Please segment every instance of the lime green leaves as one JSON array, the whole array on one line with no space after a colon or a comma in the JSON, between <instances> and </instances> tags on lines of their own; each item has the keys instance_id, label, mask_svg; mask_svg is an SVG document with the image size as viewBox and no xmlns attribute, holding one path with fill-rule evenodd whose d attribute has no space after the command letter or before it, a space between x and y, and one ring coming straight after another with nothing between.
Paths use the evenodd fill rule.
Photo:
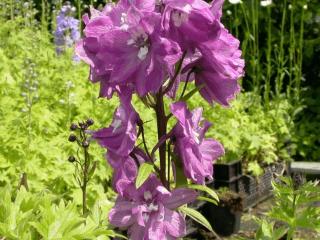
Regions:
<instances>
[{"instance_id":1,"label":"lime green leaves","mask_svg":"<svg viewBox=\"0 0 320 240\"><path fill-rule=\"evenodd\" d=\"M135 182L136 188L138 188L147 180L150 175L154 170L154 168L152 164L148 163L143 163L139 168L138 175Z\"/></svg>"}]
</instances>

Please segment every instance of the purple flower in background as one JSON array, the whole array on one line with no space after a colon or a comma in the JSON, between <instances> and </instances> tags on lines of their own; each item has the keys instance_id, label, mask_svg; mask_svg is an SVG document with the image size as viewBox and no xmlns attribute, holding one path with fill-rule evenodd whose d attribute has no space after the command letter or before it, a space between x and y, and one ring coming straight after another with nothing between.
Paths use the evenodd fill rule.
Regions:
<instances>
[{"instance_id":1,"label":"purple flower in background","mask_svg":"<svg viewBox=\"0 0 320 240\"><path fill-rule=\"evenodd\" d=\"M54 35L54 42L56 46L56 50L57 54L60 54L64 52L66 47L72 47L80 38L79 25L79 21L71 16L75 12L75 8L70 5L66 5L61 8L61 9L56 19L56 29Z\"/></svg>"},{"instance_id":2,"label":"purple flower in background","mask_svg":"<svg viewBox=\"0 0 320 240\"><path fill-rule=\"evenodd\" d=\"M183 164L185 176L191 179L198 184L205 184L205 178L212 179L213 171L213 161L215 160L224 154L224 148L220 143L212 139L205 139L204 136L206 132L211 125L208 121L204 121L202 126L200 125L202 121L202 108L194 109L191 113L184 102L178 102L171 105L171 111L178 121L173 130L173 133L175 141L175 151L181 158Z\"/></svg>"},{"instance_id":3,"label":"purple flower in background","mask_svg":"<svg viewBox=\"0 0 320 240\"><path fill-rule=\"evenodd\" d=\"M216 102L224 106L229 106L229 101L233 99L236 94L240 92L240 87L237 80L244 75L244 61L241 57L242 52L239 48L239 41L230 34L229 34L227 30L223 28L218 39L213 41L209 41L198 47L202 55L199 59L185 67L184 72L186 72L193 68L194 72L195 83L200 89L200 95L211 104Z\"/></svg>"},{"instance_id":4,"label":"purple flower in background","mask_svg":"<svg viewBox=\"0 0 320 240\"><path fill-rule=\"evenodd\" d=\"M120 228L128 229L128 233L131 240L157 240L176 239L182 237L186 234L186 223L183 215L174 210L175 209L196 199L198 195L194 190L188 189L176 189L171 192L161 185L160 181L152 174L147 181L138 189L132 187L126 189L127 193L126 197L118 196L115 205L111 210L109 214L109 219L111 224Z\"/></svg>"},{"instance_id":5,"label":"purple flower in background","mask_svg":"<svg viewBox=\"0 0 320 240\"><path fill-rule=\"evenodd\" d=\"M125 93L120 94L121 105L117 109L114 114L112 123L110 127L101 129L93 133L92 136L101 146L105 148L109 151L119 156L126 157L130 154L134 147L137 137L137 131L136 127L139 120L139 116L131 104L131 94Z\"/></svg>"},{"instance_id":6,"label":"purple flower in background","mask_svg":"<svg viewBox=\"0 0 320 240\"><path fill-rule=\"evenodd\" d=\"M195 47L197 47L199 43L214 39L219 35L220 25L219 21L217 21L217 16L215 16L210 8L211 6L204 1L200 0L163 0L165 7L162 19L162 26L167 36L171 39L179 43L180 47L184 50L191 50L193 51Z\"/></svg>"}]
</instances>

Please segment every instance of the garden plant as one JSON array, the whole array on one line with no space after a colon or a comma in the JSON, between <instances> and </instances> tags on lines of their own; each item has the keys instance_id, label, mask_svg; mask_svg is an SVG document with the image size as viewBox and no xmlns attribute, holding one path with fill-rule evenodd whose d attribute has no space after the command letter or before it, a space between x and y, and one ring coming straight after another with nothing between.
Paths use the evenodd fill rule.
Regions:
<instances>
[{"instance_id":1,"label":"garden plant","mask_svg":"<svg viewBox=\"0 0 320 240\"><path fill-rule=\"evenodd\" d=\"M319 239L318 181L298 186L289 178L280 178L290 161L306 161L319 162L319 75L319 32L320 6L318 1L302 0L273 1L269 0L148 0L31 0L27 1L1 0L0 5L0 149L0 239L119 239L219 239L212 221L218 214L205 218L211 210L230 205L222 196L220 201L213 187L220 184L236 191L232 193L244 206L230 212L242 217L242 222L258 219L253 233L246 228L247 223L240 225L240 233L232 235L232 239L241 236L252 239ZM274 196L266 218L260 218L259 205L252 212L250 208L258 203L258 198L249 206L248 196L243 188L263 196ZM237 162L237 172L234 178L218 181L217 164L228 164ZM248 187L245 182L254 183L255 191Z\"/></svg>"},{"instance_id":2,"label":"garden plant","mask_svg":"<svg viewBox=\"0 0 320 240\"><path fill-rule=\"evenodd\" d=\"M200 213L184 206L199 197L195 189L210 193L211 202L217 201L215 192L205 186L206 180L213 180L213 161L220 157L224 152L223 146L216 140L204 137L211 124L202 117L202 108L197 108L190 112L186 102L197 90L209 104L217 103L226 107L240 90L238 79L244 75L244 64L239 47L239 41L230 34L220 21L223 1L216 1L211 4L199 0L193 1L121 1L115 5L106 5L102 11L91 9L90 16L84 15L83 20L85 24L84 33L85 37L76 44L76 54L90 66L90 77L91 81L100 83L100 97L112 98L115 93L119 96L120 104L114 114L113 120L110 126L91 133L93 138L103 147L107 149L106 158L114 170L113 186L118 195L115 205L108 214L111 225L127 230L130 239L174 239L182 237L186 234L185 214L190 216L211 230L210 225ZM133 94L137 94L146 107L154 109L156 118L158 141L151 151L147 147L143 120L131 104ZM188 84L194 81L195 89L186 93ZM178 121L173 127L168 129L168 123L174 118ZM137 138L141 136L143 148L136 145ZM181 94L178 90L180 83L182 87Z\"/></svg>"}]
</instances>

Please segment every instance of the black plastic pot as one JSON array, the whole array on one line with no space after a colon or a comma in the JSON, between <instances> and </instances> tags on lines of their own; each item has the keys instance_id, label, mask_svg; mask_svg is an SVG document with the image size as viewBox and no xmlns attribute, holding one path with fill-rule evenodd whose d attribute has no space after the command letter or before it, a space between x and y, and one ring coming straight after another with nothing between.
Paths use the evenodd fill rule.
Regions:
<instances>
[{"instance_id":1,"label":"black plastic pot","mask_svg":"<svg viewBox=\"0 0 320 240\"><path fill-rule=\"evenodd\" d=\"M243 198L243 205L245 210L249 208L254 206L263 200L271 196L272 196L272 187L271 182L275 174L280 174L284 169L284 164L275 164L264 168L264 174L258 177L257 178L249 175L242 175L241 165L239 161L228 164L215 165L215 177L214 181L210 186L216 189L224 187L234 192L242 194ZM220 180L228 178L229 176L229 180ZM222 173L218 172L222 170Z\"/></svg>"},{"instance_id":2,"label":"black plastic pot","mask_svg":"<svg viewBox=\"0 0 320 240\"><path fill-rule=\"evenodd\" d=\"M260 202L272 196L272 183L271 185L272 180L276 175L274 174L281 174L285 166L281 164L276 164L269 166L265 167L264 174L258 177L257 178L249 175L244 175L239 179L238 184L238 192L244 195L243 202L244 208L245 210L256 205Z\"/></svg>"},{"instance_id":3,"label":"black plastic pot","mask_svg":"<svg viewBox=\"0 0 320 240\"><path fill-rule=\"evenodd\" d=\"M227 206L218 206L208 203L210 204L206 204L203 208L203 213L206 218L209 222L216 233L223 236L229 236L233 234L238 232L240 228L241 217L241 213L240 211L234 212Z\"/></svg>"},{"instance_id":4,"label":"black plastic pot","mask_svg":"<svg viewBox=\"0 0 320 240\"><path fill-rule=\"evenodd\" d=\"M240 176L236 178L232 178L234 179L230 181L225 181L213 180L215 181L208 186L215 188L213 189L226 188L232 191L237 192L239 191L239 182L242 176Z\"/></svg>"},{"instance_id":5,"label":"black plastic pot","mask_svg":"<svg viewBox=\"0 0 320 240\"><path fill-rule=\"evenodd\" d=\"M236 161L235 161L227 163L218 163L214 164L214 176L213 176L215 181L225 181L229 182L239 178L242 174L242 167L241 162L242 161L238 160Z\"/></svg>"}]
</instances>

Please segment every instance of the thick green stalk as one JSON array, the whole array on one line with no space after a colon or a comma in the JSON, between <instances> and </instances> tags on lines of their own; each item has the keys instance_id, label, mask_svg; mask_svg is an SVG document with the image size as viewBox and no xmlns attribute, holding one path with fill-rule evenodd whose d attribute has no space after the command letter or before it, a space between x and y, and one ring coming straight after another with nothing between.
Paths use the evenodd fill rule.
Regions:
<instances>
[{"instance_id":1,"label":"thick green stalk","mask_svg":"<svg viewBox=\"0 0 320 240\"><path fill-rule=\"evenodd\" d=\"M255 3L255 7L256 17L255 21L256 27L255 39L256 43L256 54L255 52L256 58L256 75L257 77L256 82L257 93L260 94L260 82L261 78L260 59L260 55L259 38L259 18L260 4L260 0L256 0Z\"/></svg>"},{"instance_id":2,"label":"thick green stalk","mask_svg":"<svg viewBox=\"0 0 320 240\"><path fill-rule=\"evenodd\" d=\"M300 26L299 42L298 53L299 54L297 66L298 67L297 71L298 71L296 82L295 91L296 89L296 94L295 98L298 102L300 98L301 88L302 70L303 55L303 51L304 33L304 16L305 10L303 6L302 10Z\"/></svg>"},{"instance_id":3,"label":"thick green stalk","mask_svg":"<svg viewBox=\"0 0 320 240\"><path fill-rule=\"evenodd\" d=\"M295 46L296 48L295 39L295 33L294 20L295 0L293 0L292 3L290 10L290 38L289 57L289 81L287 91L287 95L289 99L291 99L292 87L296 70L295 57L295 50L296 52Z\"/></svg>"},{"instance_id":4,"label":"thick green stalk","mask_svg":"<svg viewBox=\"0 0 320 240\"><path fill-rule=\"evenodd\" d=\"M80 24L80 30L82 29L82 25L81 10L81 0L77 0L77 5L78 17ZM79 31L81 32L83 31Z\"/></svg>"},{"instance_id":5,"label":"thick green stalk","mask_svg":"<svg viewBox=\"0 0 320 240\"><path fill-rule=\"evenodd\" d=\"M14 18L14 5L13 0L10 0L10 17L12 21Z\"/></svg>"},{"instance_id":6,"label":"thick green stalk","mask_svg":"<svg viewBox=\"0 0 320 240\"><path fill-rule=\"evenodd\" d=\"M267 8L268 19L268 23L267 42L267 57L266 55L267 63L267 73L265 85L265 91L264 95L265 99L265 104L269 109L270 93L270 86L272 70L271 54L272 46L272 41L271 26L272 28L271 19L271 8L269 5Z\"/></svg>"},{"instance_id":7,"label":"thick green stalk","mask_svg":"<svg viewBox=\"0 0 320 240\"><path fill-rule=\"evenodd\" d=\"M276 83L276 95L279 99L282 89L284 74L284 36L284 30L285 28L286 16L287 0L284 0L283 12L282 19L280 34L280 44L279 49L278 64L277 68L278 68Z\"/></svg>"},{"instance_id":8,"label":"thick green stalk","mask_svg":"<svg viewBox=\"0 0 320 240\"><path fill-rule=\"evenodd\" d=\"M238 17L238 12L237 5L234 5L235 19L236 19L235 24L236 22L235 30L235 34L237 38L239 37L239 33L238 24L239 20Z\"/></svg>"}]
</instances>

